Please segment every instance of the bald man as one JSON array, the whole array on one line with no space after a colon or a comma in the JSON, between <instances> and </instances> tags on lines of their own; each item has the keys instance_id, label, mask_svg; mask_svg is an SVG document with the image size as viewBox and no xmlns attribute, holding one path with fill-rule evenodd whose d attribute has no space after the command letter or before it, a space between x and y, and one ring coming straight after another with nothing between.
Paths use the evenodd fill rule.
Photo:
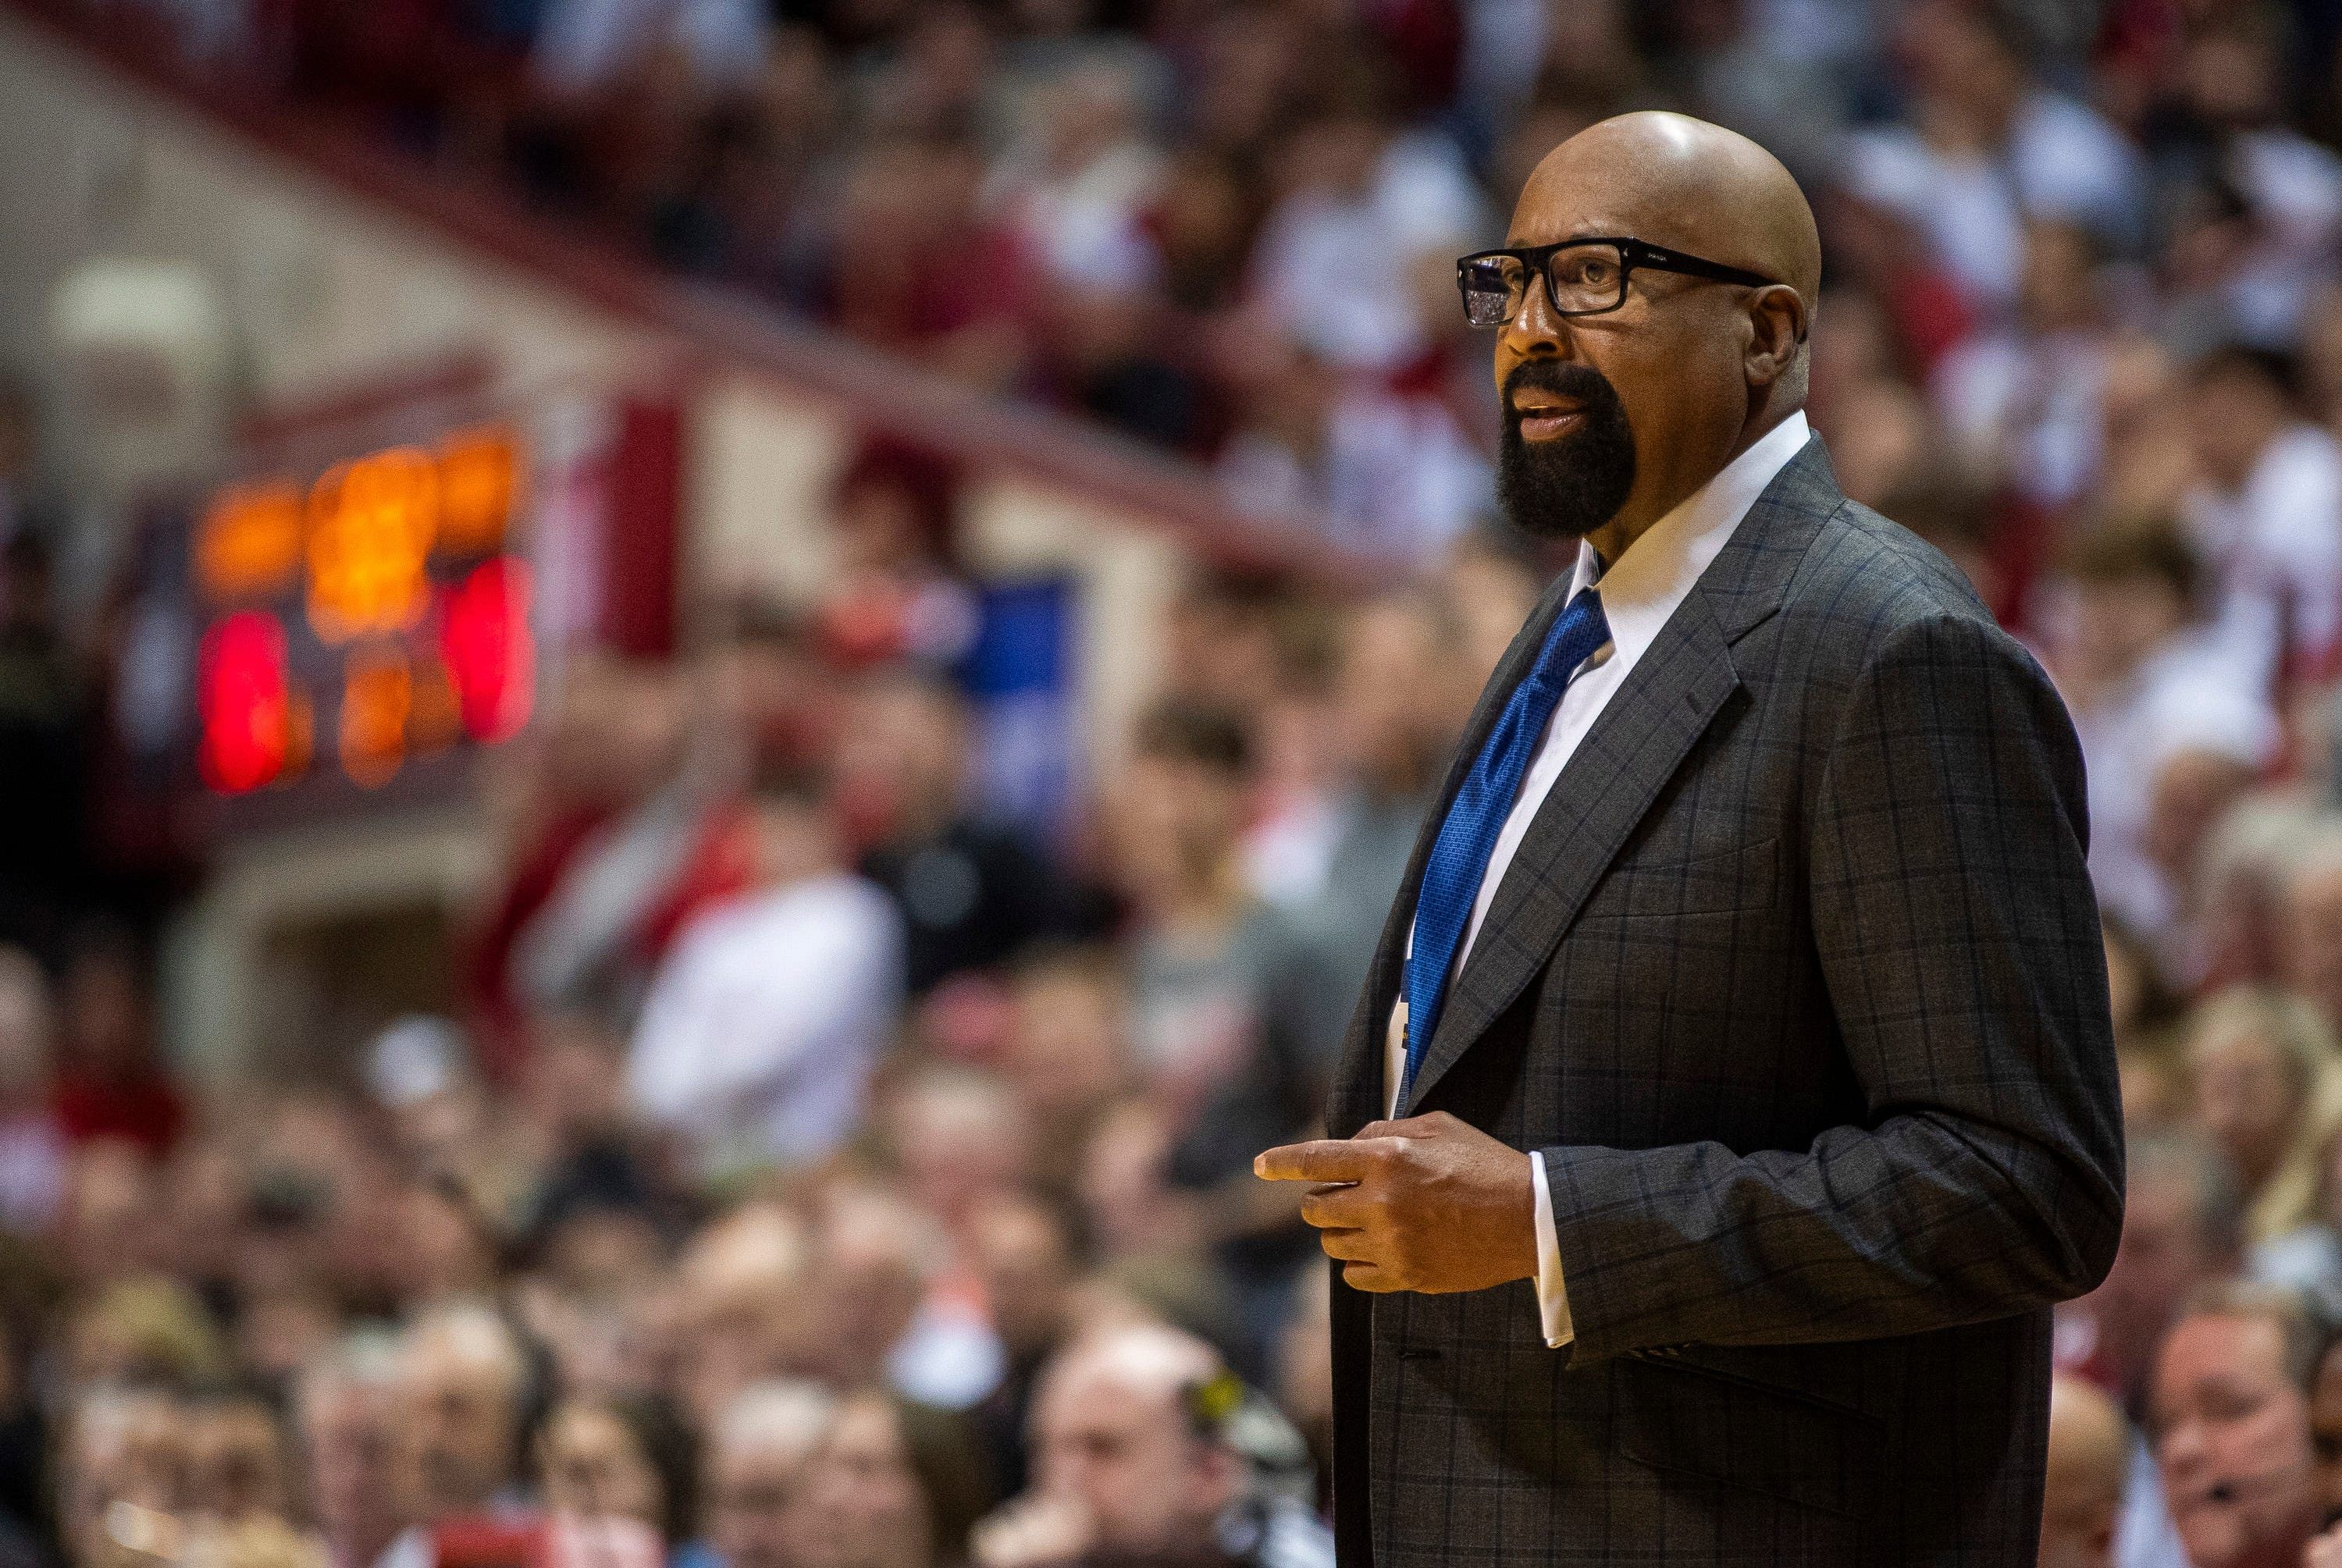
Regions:
<instances>
[{"instance_id":1,"label":"bald man","mask_svg":"<svg viewBox=\"0 0 2342 1568\"><path fill-rule=\"evenodd\" d=\"M1173 1565L1216 1563L1230 1568L1333 1568L1332 1543L1312 1510L1262 1485L1230 1435L1243 1394L1216 1353L1199 1339L1166 1326L1139 1323L1097 1331L1063 1348L1042 1373L1032 1412L1033 1488L976 1527L973 1543L976 1568L1068 1568L1076 1564Z\"/></svg>"},{"instance_id":2,"label":"bald man","mask_svg":"<svg viewBox=\"0 0 2342 1568\"><path fill-rule=\"evenodd\" d=\"M2110 1398L2088 1383L2062 1374L2052 1381L2042 1533L2038 1559L2039 1568L2112 1568L2117 1529L2130 1459L2129 1430L2124 1416Z\"/></svg>"},{"instance_id":3,"label":"bald man","mask_svg":"<svg viewBox=\"0 0 2342 1568\"><path fill-rule=\"evenodd\" d=\"M1551 152L1523 190L1506 246L1458 263L1466 317L1490 332L1504 413L1499 494L1516 526L1578 547L1487 684L1396 900L1336 1074L1327 1140L1266 1152L1261 1175L1311 1183L1303 1209L1335 1263L1336 1514L1346 1568L1529 1563L2032 1564L2041 1517L2051 1303L2094 1285L2116 1250L2122 1192L2118 1100L2098 918L2086 872L2083 771L2071 724L2047 679L1942 554L1844 496L1802 413L1820 253L1811 212L1787 172L1746 138L1680 115L1639 114L1596 124Z\"/></svg>"}]
</instances>

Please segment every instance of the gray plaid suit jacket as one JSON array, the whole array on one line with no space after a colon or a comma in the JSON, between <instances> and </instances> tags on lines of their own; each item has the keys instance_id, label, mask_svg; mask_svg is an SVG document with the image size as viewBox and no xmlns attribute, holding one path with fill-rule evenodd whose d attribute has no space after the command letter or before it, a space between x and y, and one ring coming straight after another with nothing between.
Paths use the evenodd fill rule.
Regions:
<instances>
[{"instance_id":1,"label":"gray plaid suit jacket","mask_svg":"<svg viewBox=\"0 0 2342 1568\"><path fill-rule=\"evenodd\" d=\"M1334 1290L1336 1523L1344 1568L1482 1564L2032 1565L2041 1505L2051 1303L2092 1287L2110 1263L2121 1225L2121 1138L2101 938L2087 871L2083 767L2068 717L2046 677L1940 554L1842 494L1817 440L1778 475L1602 714L1533 823L1446 1003L1407 1111L1446 1110L1546 1160L1576 1343L1547 1348L1529 1283L1447 1296ZM1383 1037L1435 814L1425 829L1349 1031L1328 1114L1331 1134L1346 1137L1380 1114ZM1445 788L1450 794L1562 603L1549 594L1489 682Z\"/></svg>"}]
</instances>

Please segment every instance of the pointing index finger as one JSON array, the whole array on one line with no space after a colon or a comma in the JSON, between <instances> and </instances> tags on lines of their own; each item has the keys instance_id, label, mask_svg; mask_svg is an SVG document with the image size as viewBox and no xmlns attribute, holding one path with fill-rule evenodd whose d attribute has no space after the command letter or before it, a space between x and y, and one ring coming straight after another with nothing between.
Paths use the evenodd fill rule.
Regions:
<instances>
[{"instance_id":1,"label":"pointing index finger","mask_svg":"<svg viewBox=\"0 0 2342 1568\"><path fill-rule=\"evenodd\" d=\"M1316 1140L1271 1149L1256 1157L1255 1175L1267 1181L1354 1182L1363 1179L1368 1173L1369 1154L1356 1144L1346 1140Z\"/></svg>"}]
</instances>

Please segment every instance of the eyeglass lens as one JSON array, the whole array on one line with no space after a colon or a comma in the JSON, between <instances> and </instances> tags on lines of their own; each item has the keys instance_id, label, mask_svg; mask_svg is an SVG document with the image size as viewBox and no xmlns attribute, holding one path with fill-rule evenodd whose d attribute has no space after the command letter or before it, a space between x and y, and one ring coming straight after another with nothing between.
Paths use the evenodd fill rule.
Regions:
<instances>
[{"instance_id":1,"label":"eyeglass lens","mask_svg":"<svg viewBox=\"0 0 2342 1568\"><path fill-rule=\"evenodd\" d=\"M1606 245L1588 245L1558 250L1548 259L1546 273L1551 306L1561 315L1590 314L1614 309L1621 303L1626 269L1617 247ZM1500 325L1515 317L1525 302L1528 272L1516 256L1498 254L1470 258L1462 268L1461 281L1467 318L1475 325Z\"/></svg>"}]
</instances>

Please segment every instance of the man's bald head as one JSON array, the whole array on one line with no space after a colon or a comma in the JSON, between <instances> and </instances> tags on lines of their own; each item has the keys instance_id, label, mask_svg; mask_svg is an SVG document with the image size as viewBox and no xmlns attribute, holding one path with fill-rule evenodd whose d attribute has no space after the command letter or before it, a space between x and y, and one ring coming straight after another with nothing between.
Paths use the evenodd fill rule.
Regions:
<instances>
[{"instance_id":1,"label":"man's bald head","mask_svg":"<svg viewBox=\"0 0 2342 1568\"><path fill-rule=\"evenodd\" d=\"M1775 156L1752 139L1716 125L1678 114L1652 111L1624 115L1596 123L1556 146L1535 168L1517 205L1511 244L1550 243L1568 235L1524 234L1523 222L1553 208L1608 215L1609 224L1588 232L1626 234L1780 280L1797 291L1809 310L1819 291L1821 263L1819 237L1811 208L1794 177Z\"/></svg>"},{"instance_id":2,"label":"man's bald head","mask_svg":"<svg viewBox=\"0 0 2342 1568\"><path fill-rule=\"evenodd\" d=\"M2053 1381L2052 1388L2040 1562L2042 1568L2106 1568L2111 1563L2113 1537L2130 1459L2127 1424L2113 1401L2093 1385L2062 1374Z\"/></svg>"},{"instance_id":3,"label":"man's bald head","mask_svg":"<svg viewBox=\"0 0 2342 1568\"><path fill-rule=\"evenodd\" d=\"M1032 1413L1036 1476L1040 1492L1077 1503L1090 1518L1100 1553L1176 1557L1207 1553L1215 1523L1245 1483L1245 1465L1224 1443L1202 1441L1187 1405L1191 1391L1223 1373L1219 1355L1199 1339L1163 1325L1139 1323L1094 1332L1062 1350L1046 1370L1036 1391Z\"/></svg>"},{"instance_id":4,"label":"man's bald head","mask_svg":"<svg viewBox=\"0 0 2342 1568\"><path fill-rule=\"evenodd\" d=\"M1759 145L1725 128L1673 113L1636 113L1596 123L1556 146L1536 167L1518 199L1506 244L1521 249L1595 236L1632 238L1773 281L1759 285L1643 266L1631 272L1620 308L1594 315L1559 315L1545 286L1534 286L1497 338L1494 372L1506 400L1507 458L1501 488L1516 522L1535 532L1585 532L1607 561L1805 401L1807 335L1820 282L1820 243L1811 210L1791 174ZM1524 423L1521 397L1541 389L1548 416Z\"/></svg>"}]
</instances>

